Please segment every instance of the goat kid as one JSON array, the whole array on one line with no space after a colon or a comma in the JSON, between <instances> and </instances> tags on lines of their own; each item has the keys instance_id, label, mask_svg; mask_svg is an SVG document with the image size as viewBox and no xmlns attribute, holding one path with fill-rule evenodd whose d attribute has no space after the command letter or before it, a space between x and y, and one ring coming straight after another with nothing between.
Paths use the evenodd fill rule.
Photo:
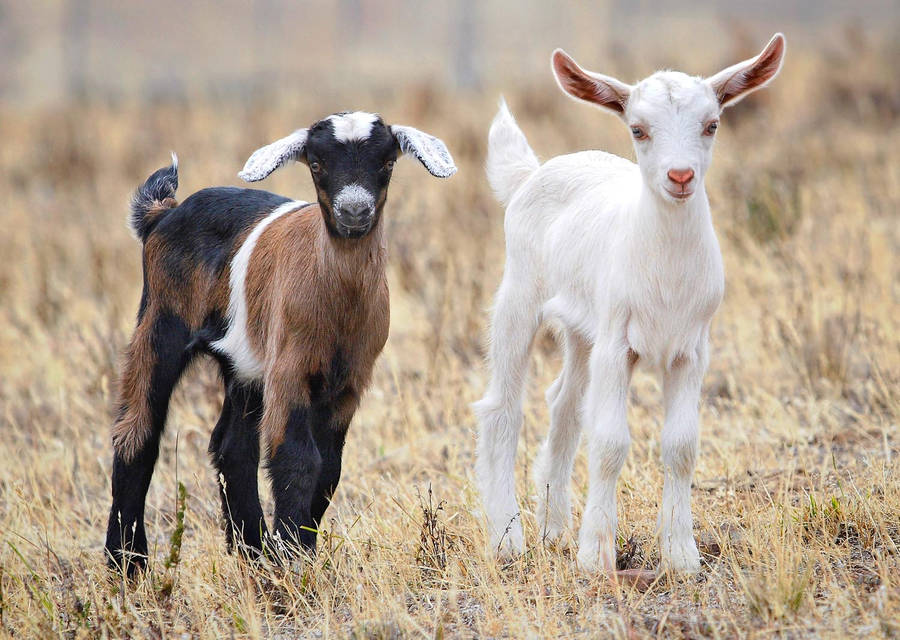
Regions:
<instances>
[{"instance_id":1,"label":"goat kid","mask_svg":"<svg viewBox=\"0 0 900 640\"><path fill-rule=\"evenodd\" d=\"M293 159L309 165L318 203L299 202L265 191L227 187L202 189L178 205L174 197L178 182L177 162L154 173L134 195L130 225L143 244L144 285L135 329L122 370L118 416L113 427L112 503L105 546L110 564L132 572L147 561L144 506L173 389L189 363L200 354L209 354L219 362L225 387L224 404L208 448L220 478L220 497L228 545L258 554L268 536L258 494L257 473L262 447L275 500L274 539L315 550L316 530L339 480L345 434L388 334L389 302L385 272L386 250L381 219L394 164L400 152L414 155L436 177L449 177L457 170L442 141L410 127L386 125L378 115L359 112L335 114L254 152L239 176L256 182Z\"/></svg>"},{"instance_id":2,"label":"goat kid","mask_svg":"<svg viewBox=\"0 0 900 640\"><path fill-rule=\"evenodd\" d=\"M664 484L658 526L663 569L698 571L699 556L692 532L690 487L699 445L698 416L701 384L708 362L708 328L724 292L724 271L704 185L720 115L723 109L770 82L780 70L785 50L785 38L777 33L757 57L734 65L707 79L670 71L657 72L634 86L583 69L561 49L552 54L552 70L565 94L618 115L630 129L638 164L597 150L555 157L541 166L503 101L490 130L486 174L500 201L505 205L506 265L493 312L489 358L492 375L485 397L473 406L480 424L476 471L493 545L501 554L520 553L524 543L514 482L514 461L522 418L522 397L532 339L543 320L560 325L565 359L562 373L546 393L551 415L549 432L535 464L538 527L548 540L557 539L571 523L569 480L582 425L588 440L590 484L579 537L578 563L585 569L615 570L616 483L631 443L626 416L627 391L634 366L640 361L661 370L666 414L661 439Z\"/></svg>"}]
</instances>

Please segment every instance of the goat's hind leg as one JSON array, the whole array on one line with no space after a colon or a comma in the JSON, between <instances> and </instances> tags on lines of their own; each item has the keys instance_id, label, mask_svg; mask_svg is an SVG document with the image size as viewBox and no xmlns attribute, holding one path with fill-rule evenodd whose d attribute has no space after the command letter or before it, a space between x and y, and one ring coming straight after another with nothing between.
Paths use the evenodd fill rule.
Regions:
<instances>
[{"instance_id":1,"label":"goat's hind leg","mask_svg":"<svg viewBox=\"0 0 900 640\"><path fill-rule=\"evenodd\" d=\"M262 550L262 542L266 533L266 526L258 492L258 469L260 456L259 424L262 414L262 393L251 385L242 384L226 376L226 390L222 413L211 437L209 451L218 473L217 481L222 505L224 527L229 551L236 547L249 558L258 555Z\"/></svg>"},{"instance_id":2,"label":"goat's hind leg","mask_svg":"<svg viewBox=\"0 0 900 640\"><path fill-rule=\"evenodd\" d=\"M562 374L547 391L547 401L550 406L550 425L548 434L535 463L534 480L537 497L537 522L542 538L547 541L555 541L571 523L570 480L575 455L579 443L582 423L581 409L588 378L589 344L575 332L567 331L564 337L564 361Z\"/></svg>"},{"instance_id":3,"label":"goat's hind leg","mask_svg":"<svg viewBox=\"0 0 900 640\"><path fill-rule=\"evenodd\" d=\"M132 575L136 568L146 566L148 549L144 523L145 500L159 451L160 438L164 428L171 393L192 356L189 349L190 329L178 316L148 310L140 319L127 352L121 382L120 412L113 428L114 455L112 477L112 504L109 516L105 547L109 564Z\"/></svg>"},{"instance_id":4,"label":"goat's hind leg","mask_svg":"<svg viewBox=\"0 0 900 640\"><path fill-rule=\"evenodd\" d=\"M521 406L531 344L540 322L540 304L533 280L518 278L514 281L507 272L497 295L491 328L490 364L492 369L492 377L485 397L472 406L480 426L477 449L476 474L488 522L491 544L501 555L518 554L523 549L524 537L516 495L514 470L517 445L523 418Z\"/></svg>"}]
</instances>

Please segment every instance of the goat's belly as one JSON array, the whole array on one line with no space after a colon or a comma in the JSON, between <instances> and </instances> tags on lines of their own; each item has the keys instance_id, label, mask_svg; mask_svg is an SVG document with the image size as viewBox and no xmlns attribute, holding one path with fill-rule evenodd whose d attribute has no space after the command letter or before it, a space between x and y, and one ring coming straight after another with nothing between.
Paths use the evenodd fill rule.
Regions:
<instances>
[{"instance_id":1,"label":"goat's belly","mask_svg":"<svg viewBox=\"0 0 900 640\"><path fill-rule=\"evenodd\" d=\"M594 342L595 327L589 312L589 307L573 296L560 294L548 300L542 308L542 319L562 330L580 334L590 341Z\"/></svg>"},{"instance_id":2,"label":"goat's belly","mask_svg":"<svg viewBox=\"0 0 900 640\"><path fill-rule=\"evenodd\" d=\"M657 317L641 317L633 314L627 325L626 338L630 347L644 363L656 367L669 368L675 360L686 359L693 362L699 356L703 342L706 338L706 321L695 320L691 321L681 320L671 317L667 318Z\"/></svg>"}]
</instances>

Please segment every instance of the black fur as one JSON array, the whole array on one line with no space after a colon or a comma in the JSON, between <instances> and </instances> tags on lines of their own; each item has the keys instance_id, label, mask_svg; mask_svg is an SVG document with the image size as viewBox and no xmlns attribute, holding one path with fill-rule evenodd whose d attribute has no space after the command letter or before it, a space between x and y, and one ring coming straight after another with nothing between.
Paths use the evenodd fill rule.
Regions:
<instances>
[{"instance_id":1,"label":"black fur","mask_svg":"<svg viewBox=\"0 0 900 640\"><path fill-rule=\"evenodd\" d=\"M178 184L177 163L173 157L173 162L169 167L161 168L151 175L135 192L132 197L131 206L130 226L141 241L144 243L159 217L147 215L151 210L159 206L165 199L170 198L174 199Z\"/></svg>"},{"instance_id":2,"label":"black fur","mask_svg":"<svg viewBox=\"0 0 900 640\"><path fill-rule=\"evenodd\" d=\"M156 232L166 240L166 265L171 274L179 275L185 270L201 265L218 275L228 265L237 237L250 226L290 199L267 191L232 187L216 187L201 190L188 197L181 205L167 212L156 228Z\"/></svg>"},{"instance_id":3,"label":"black fur","mask_svg":"<svg viewBox=\"0 0 900 640\"><path fill-rule=\"evenodd\" d=\"M112 481L112 501L106 539L106 549L110 564L126 570L130 576L136 568L145 566L147 557L147 543L144 525L144 511L145 499L158 455L160 438L164 428L170 397L178 380L194 355L188 348L190 341L190 330L179 317L163 314L158 317L153 330L153 349L158 359L151 376L149 399L151 405L152 433L131 461L125 462L118 453L114 454Z\"/></svg>"},{"instance_id":4,"label":"black fur","mask_svg":"<svg viewBox=\"0 0 900 640\"><path fill-rule=\"evenodd\" d=\"M289 417L284 440L268 463L268 472L270 477L275 505L275 533L284 541L314 551L316 544L316 522L312 520L311 508L322 465L322 458L313 436L313 424L317 422L314 409L301 407L293 410Z\"/></svg>"},{"instance_id":5,"label":"black fur","mask_svg":"<svg viewBox=\"0 0 900 640\"><path fill-rule=\"evenodd\" d=\"M222 505L223 520L228 548L232 550L237 546L241 551L251 556L259 552L267 531L258 493L257 473L260 455L260 448L258 427L264 406L260 389L225 378L226 393L221 416L212 434L208 450L219 475L217 479ZM234 544L236 535L241 544Z\"/></svg>"}]
</instances>

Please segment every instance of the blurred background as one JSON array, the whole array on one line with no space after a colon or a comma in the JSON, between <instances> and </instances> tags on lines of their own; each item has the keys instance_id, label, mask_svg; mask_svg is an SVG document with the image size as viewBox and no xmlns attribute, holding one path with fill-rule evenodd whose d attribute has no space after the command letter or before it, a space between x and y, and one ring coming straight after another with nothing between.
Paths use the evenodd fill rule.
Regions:
<instances>
[{"instance_id":1,"label":"blurred background","mask_svg":"<svg viewBox=\"0 0 900 640\"><path fill-rule=\"evenodd\" d=\"M652 67L677 65L694 54L711 64L720 62L713 53L757 47L761 38L777 30L787 31L792 47L816 46L831 54L839 43L822 40L830 28L855 28L863 40L877 34L897 36L897 3L891 0L847 2L841 0L799 1L600 0L592 2L544 2L540 0L460 0L452 2L421 2L414 0L337 0L330 2L259 0L120 2L113 0L50 0L38 3L5 2L0 3L0 52L5 63L0 71L0 99L15 105L55 104L85 98L113 100L129 99L182 100L210 94L222 99L258 99L263 95L314 91L320 98L358 95L360 91L391 92L422 84L472 91L546 82L548 52L560 45L605 70L630 75L625 80L634 81ZM711 66L691 70L698 74L713 72Z\"/></svg>"},{"instance_id":2,"label":"blurred background","mask_svg":"<svg viewBox=\"0 0 900 640\"><path fill-rule=\"evenodd\" d=\"M449 606L450 626L490 636L537 637L547 628L597 629L610 614L635 622L703 618L706 628L685 621L685 635L739 636L786 623L830 637L900 631L898 423L900 415L900 4L895 0L626 1L460 0L218 1L0 0L0 474L0 629L38 637L83 626L94 634L159 636L143 626L150 610L157 630L180 627L197 636L227 635L238 620L292 636L297 628L346 634L352 620L386 620L408 636L433 630L434 574L461 587L469 603ZM713 325L711 366L704 387L702 452L694 485L697 537L720 545L706 557L709 581L685 584L621 609L571 573L572 562L554 553L530 557L520 577L499 575L486 547L471 477L476 426L467 406L485 390L484 341L490 303L504 266L503 215L482 173L487 131L501 92L540 158L596 147L633 159L630 135L619 120L563 97L548 70L551 50L562 46L587 68L634 82L663 67L705 76L757 53L776 30L787 36L786 63L778 79L724 114L706 184L726 266L726 297ZM315 598L303 585L247 588L231 611L214 594L243 582L219 532L217 492L205 451L222 399L215 369L199 364L176 394L148 502L147 527L158 559L173 527L173 490L176 473L188 490L183 572L174 589L145 583L127 605L105 579L99 555L109 502L110 443L118 361L130 335L141 289L141 250L124 225L130 193L175 150L180 157L180 199L205 186L240 183L237 172L254 149L338 110L379 111L388 123L412 125L444 139L461 170L451 180L435 180L412 160L397 163L386 210L392 316L390 337L348 439L343 477L327 526L350 542L317 564ZM661 390L654 375L639 373L634 380L629 411L633 446L620 483L620 531L635 563L654 561ZM537 539L526 472L549 420L542 394L561 367L553 336L547 331L536 342L521 448L520 486L526 530ZM440 563L422 549L435 530L419 530L421 496L433 484L446 548ZM258 186L304 200L314 192L305 166L285 167ZM588 479L582 455L573 479L576 519ZM573 599L544 601L545 591ZM512 597L516 614L503 614Z\"/></svg>"}]
</instances>

